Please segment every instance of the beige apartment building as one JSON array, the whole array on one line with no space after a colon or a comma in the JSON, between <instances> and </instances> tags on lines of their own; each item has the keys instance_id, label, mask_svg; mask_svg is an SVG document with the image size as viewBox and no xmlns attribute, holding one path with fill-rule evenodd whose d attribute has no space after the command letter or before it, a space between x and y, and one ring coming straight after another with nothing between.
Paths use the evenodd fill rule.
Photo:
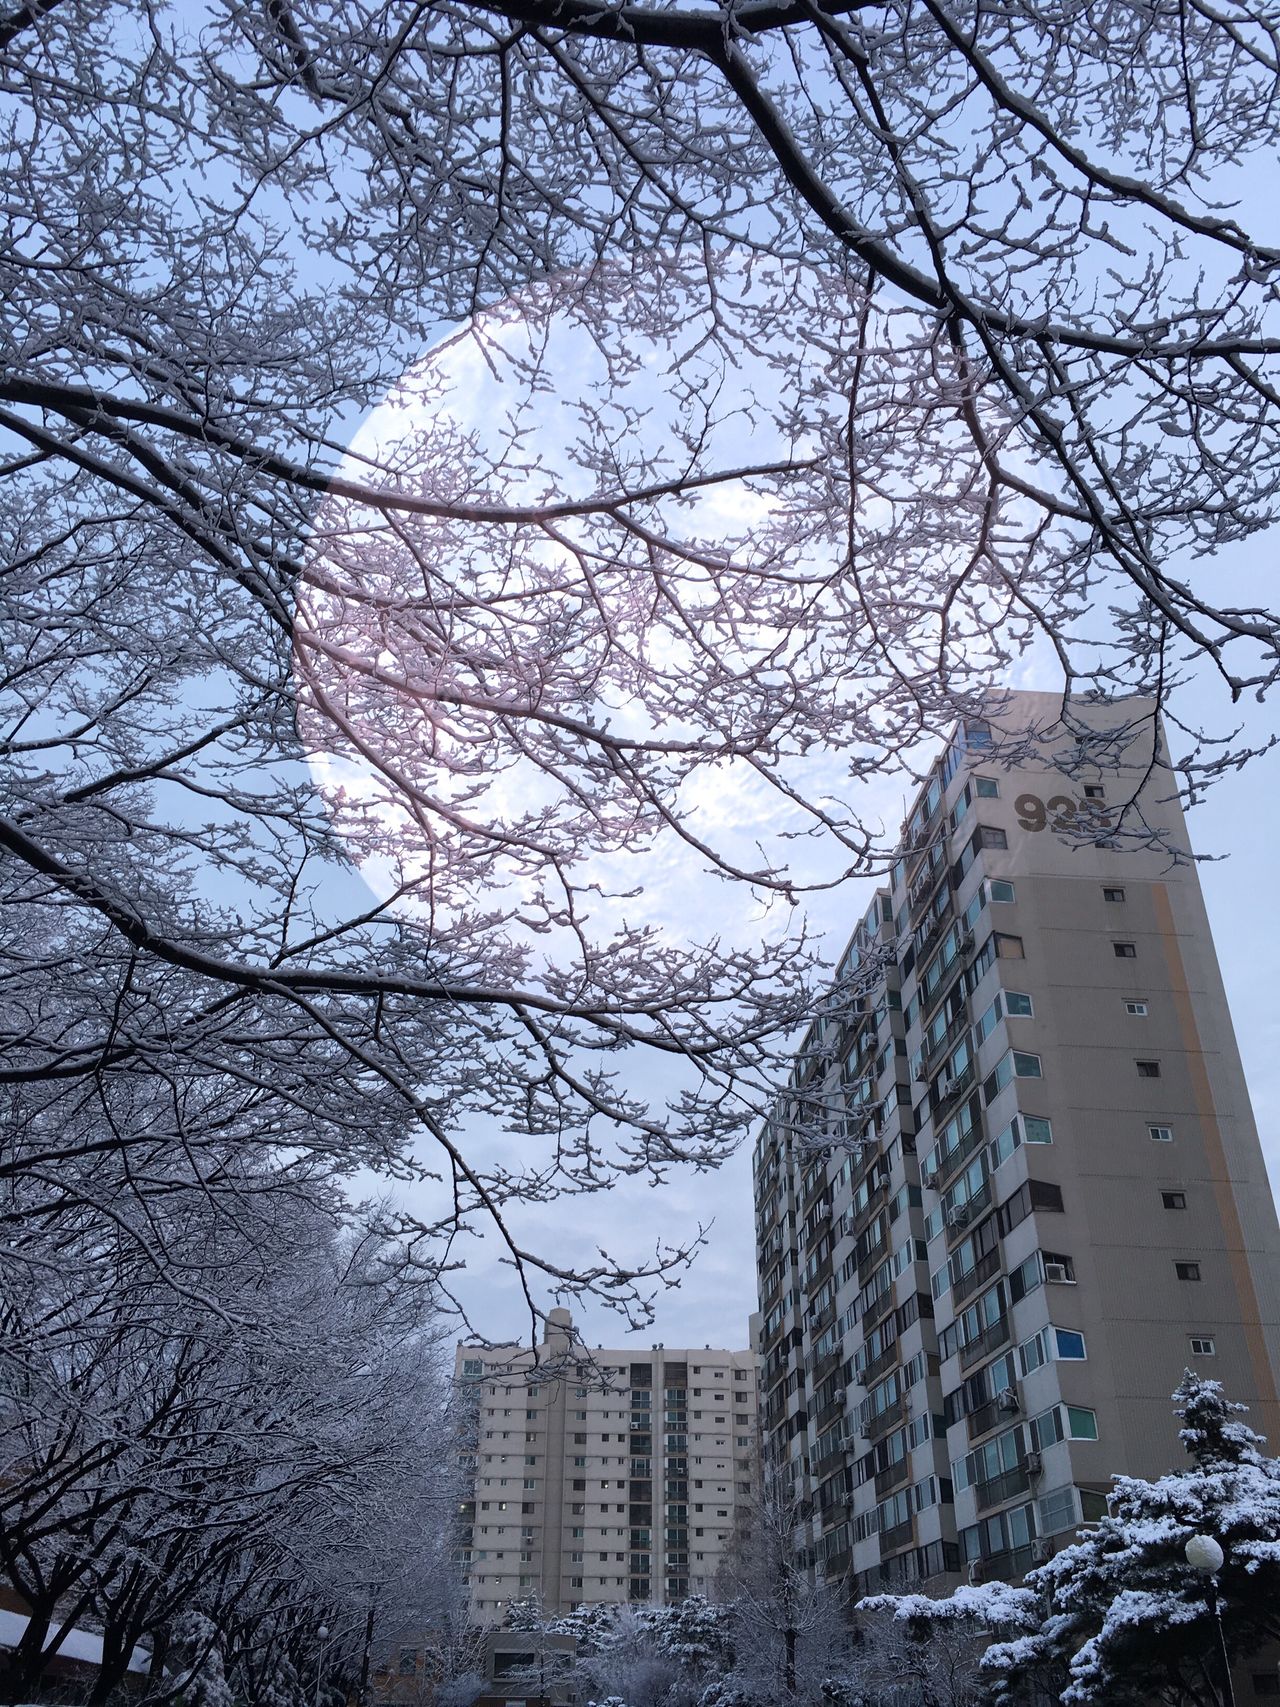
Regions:
<instances>
[{"instance_id":1,"label":"beige apartment building","mask_svg":"<svg viewBox=\"0 0 1280 1707\"><path fill-rule=\"evenodd\" d=\"M548 1313L547 1341L535 1351L514 1346L457 1348L456 1376L467 1412L464 1464L475 1484L463 1510L462 1559L473 1617L480 1625L499 1625L510 1602L536 1596L547 1616L585 1604L676 1601L710 1589L754 1487L758 1461L757 1359L753 1351L704 1348L599 1349L582 1346L566 1309Z\"/></svg>"},{"instance_id":2,"label":"beige apartment building","mask_svg":"<svg viewBox=\"0 0 1280 1707\"><path fill-rule=\"evenodd\" d=\"M916 1583L942 1592L960 1580L1018 1576L1102 1510L1113 1473L1153 1476L1184 1462L1168 1397L1188 1364L1251 1405L1251 1424L1280 1442L1280 1234L1196 871L1155 723L1143 702L1071 704L1065 728L1059 696L1017 693L958 731L911 804L892 878L856 929L825 1012L816 1018L754 1156L762 1335L761 1406L767 1454L795 1477L811 1502L810 1557L821 1576L849 1579L855 1594Z\"/></svg>"}]
</instances>

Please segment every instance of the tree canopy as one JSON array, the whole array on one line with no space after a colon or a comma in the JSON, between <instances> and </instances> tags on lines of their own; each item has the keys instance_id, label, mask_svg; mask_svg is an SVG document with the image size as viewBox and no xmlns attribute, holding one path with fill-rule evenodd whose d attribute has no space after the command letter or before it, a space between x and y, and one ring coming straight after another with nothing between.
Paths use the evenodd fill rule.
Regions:
<instances>
[{"instance_id":1,"label":"tree canopy","mask_svg":"<svg viewBox=\"0 0 1280 1707\"><path fill-rule=\"evenodd\" d=\"M1069 689L1133 695L1138 726L1165 707L1193 790L1248 755L1247 737L1217 745L1178 725L1178 679L1207 666L1230 698L1269 692L1280 660L1275 613L1233 598L1217 563L1274 522L1277 499L1276 249L1227 203L1277 144L1277 21L1249 5L974 8L944 0L585 4L585 0L31 1L0 17L5 203L0 510L5 636L0 1031L8 1109L3 1175L46 1190L51 1157L91 1171L104 1142L156 1161L119 1187L138 1200L158 1191L175 1149L230 1203L221 1147L295 1156L321 1176L437 1174L436 1206L385 1225L446 1282L466 1226L494 1228L536 1311L547 1289L596 1297L643 1321L651 1288L688 1254L671 1244L579 1261L522 1240L517 1207L724 1159L761 1105L784 1039L811 1007L812 949L788 907L809 883L881 870L894 833L860 805L860 783L904 762L1039 648ZM782 904L738 941L686 904L676 936L635 891L674 860ZM512 1149L476 1147L483 1124L511 1134ZM680 1071L638 1073L636 1052ZM1149 834L1131 810L1116 835Z\"/></svg>"}]
</instances>

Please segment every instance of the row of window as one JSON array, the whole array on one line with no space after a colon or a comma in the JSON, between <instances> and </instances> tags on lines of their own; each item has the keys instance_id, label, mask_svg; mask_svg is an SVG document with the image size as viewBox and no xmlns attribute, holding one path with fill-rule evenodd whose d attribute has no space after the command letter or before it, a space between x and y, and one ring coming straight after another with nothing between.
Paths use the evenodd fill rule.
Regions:
<instances>
[{"instance_id":1,"label":"row of window","mask_svg":"<svg viewBox=\"0 0 1280 1707\"><path fill-rule=\"evenodd\" d=\"M997 1513L961 1530L959 1537L962 1558L969 1563L981 1559L993 1559L1028 1547L1035 1534L1050 1535L1074 1528L1079 1522L1096 1522L1107 1513L1106 1495L1069 1485L1045 1493L1038 1501Z\"/></svg>"},{"instance_id":2,"label":"row of window","mask_svg":"<svg viewBox=\"0 0 1280 1707\"><path fill-rule=\"evenodd\" d=\"M642 1382L632 1401L633 1407L651 1403L651 1367L647 1365L632 1365L630 1372L633 1379ZM482 1376L497 1369L504 1374L508 1373L504 1362L487 1362L482 1358L464 1358L462 1366L462 1376L471 1379ZM533 1399L541 1395L541 1385L521 1383L503 1385L503 1392L507 1397L518 1391ZM664 1389L669 1401L683 1401L689 1389L682 1385ZM611 1377L622 1377L628 1374L627 1366L602 1366L600 1374ZM733 1366L732 1375L735 1382L746 1382L753 1373L749 1368ZM711 1367L705 1372L717 1382L725 1380L728 1372L722 1367ZM574 1388L574 1397L584 1400L593 1389L584 1384ZM624 1386L620 1388L612 1387L608 1390L610 1396L617 1397L628 1389ZM704 1372L704 1366L694 1364L691 1372L697 1376ZM498 1387L491 1384L490 1396L498 1396ZM701 1388L693 1388L693 1396L700 1396Z\"/></svg>"},{"instance_id":3,"label":"row of window","mask_svg":"<svg viewBox=\"0 0 1280 1707\"><path fill-rule=\"evenodd\" d=\"M1041 1451L1064 1439L1095 1441L1099 1438L1096 1414L1092 1409L1056 1403L1036 1417L1014 1425L951 1463L954 1491L961 1492L977 1485L994 1482L998 1477L1020 1469L1029 1451Z\"/></svg>"},{"instance_id":4,"label":"row of window","mask_svg":"<svg viewBox=\"0 0 1280 1707\"><path fill-rule=\"evenodd\" d=\"M853 1524L853 1539L860 1542L873 1535L896 1529L908 1523L913 1514L939 1504L950 1504L952 1499L952 1488L948 1479L930 1475L913 1485L901 1489L868 1511L855 1516Z\"/></svg>"}]
</instances>

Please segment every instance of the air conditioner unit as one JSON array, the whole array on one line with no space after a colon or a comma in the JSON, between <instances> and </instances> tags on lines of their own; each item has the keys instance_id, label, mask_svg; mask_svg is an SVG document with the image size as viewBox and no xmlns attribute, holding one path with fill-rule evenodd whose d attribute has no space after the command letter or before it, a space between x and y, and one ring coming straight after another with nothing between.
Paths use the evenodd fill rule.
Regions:
<instances>
[{"instance_id":1,"label":"air conditioner unit","mask_svg":"<svg viewBox=\"0 0 1280 1707\"><path fill-rule=\"evenodd\" d=\"M1065 1263L1053 1261L1045 1261L1044 1266L1045 1281L1050 1283L1073 1284L1068 1267Z\"/></svg>"},{"instance_id":2,"label":"air conditioner unit","mask_svg":"<svg viewBox=\"0 0 1280 1707\"><path fill-rule=\"evenodd\" d=\"M1020 1401L1016 1390L1012 1387L1006 1387L1000 1391L996 1398L996 1407L1001 1412L1009 1414L1016 1414L1020 1409Z\"/></svg>"},{"instance_id":3,"label":"air conditioner unit","mask_svg":"<svg viewBox=\"0 0 1280 1707\"><path fill-rule=\"evenodd\" d=\"M1040 1564L1047 1563L1053 1556L1053 1544L1048 1538L1038 1537L1031 1541L1030 1550L1033 1563Z\"/></svg>"},{"instance_id":4,"label":"air conditioner unit","mask_svg":"<svg viewBox=\"0 0 1280 1707\"><path fill-rule=\"evenodd\" d=\"M961 1078L952 1076L942 1079L938 1086L939 1101L945 1101L957 1094L961 1088L962 1082Z\"/></svg>"},{"instance_id":5,"label":"air conditioner unit","mask_svg":"<svg viewBox=\"0 0 1280 1707\"><path fill-rule=\"evenodd\" d=\"M935 1187L938 1176L936 1169L924 1167L921 1170L921 1185L926 1188L931 1189Z\"/></svg>"},{"instance_id":6,"label":"air conditioner unit","mask_svg":"<svg viewBox=\"0 0 1280 1707\"><path fill-rule=\"evenodd\" d=\"M946 1217L946 1225L949 1230L957 1230L967 1225L970 1218L970 1208L968 1204L961 1204L955 1206L948 1211Z\"/></svg>"},{"instance_id":7,"label":"air conditioner unit","mask_svg":"<svg viewBox=\"0 0 1280 1707\"><path fill-rule=\"evenodd\" d=\"M973 952L975 945L975 935L971 932L966 932L961 938L957 946L957 954L964 957Z\"/></svg>"},{"instance_id":8,"label":"air conditioner unit","mask_svg":"<svg viewBox=\"0 0 1280 1707\"><path fill-rule=\"evenodd\" d=\"M970 1585L979 1585L983 1580L983 1562L978 1558L969 1563L967 1570L967 1580Z\"/></svg>"},{"instance_id":9,"label":"air conditioner unit","mask_svg":"<svg viewBox=\"0 0 1280 1707\"><path fill-rule=\"evenodd\" d=\"M1023 1460L1023 1468L1028 1477L1035 1477L1041 1474L1043 1466L1040 1451L1032 1449L1027 1452Z\"/></svg>"}]
</instances>

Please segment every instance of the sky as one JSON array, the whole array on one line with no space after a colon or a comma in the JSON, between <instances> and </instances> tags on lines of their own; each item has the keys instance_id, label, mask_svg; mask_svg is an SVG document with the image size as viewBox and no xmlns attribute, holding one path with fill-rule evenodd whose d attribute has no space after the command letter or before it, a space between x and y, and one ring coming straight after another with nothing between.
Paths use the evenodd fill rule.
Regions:
<instances>
[{"instance_id":1,"label":"sky","mask_svg":"<svg viewBox=\"0 0 1280 1707\"><path fill-rule=\"evenodd\" d=\"M1280 907L1274 900L1280 868L1275 849L1280 822L1280 754L1273 753L1219 784L1188 818L1194 850L1221 856L1200 864L1200 877L1273 1190L1280 1196L1280 1005L1275 994ZM577 1313L584 1337L590 1344L745 1345L749 1312L755 1308L753 1205L749 1146L745 1146L717 1176L674 1183L657 1192L630 1190L591 1200L584 1210L603 1243L619 1246L641 1226L696 1226L699 1217L715 1216L707 1243L679 1290L658 1298L653 1329L633 1339L619 1334L607 1311ZM817 909L836 936L853 927L865 909L873 887L862 884L818 901ZM548 1234L580 1210L573 1206L544 1218ZM503 1292L501 1279L493 1280L491 1299L500 1314Z\"/></svg>"},{"instance_id":2,"label":"sky","mask_svg":"<svg viewBox=\"0 0 1280 1707\"><path fill-rule=\"evenodd\" d=\"M625 1181L611 1191L526 1211L518 1219L522 1241L566 1259L588 1258L598 1245L623 1258L649 1251L658 1238L683 1241L707 1224L705 1244L676 1289L658 1291L652 1326L628 1337L619 1318L602 1308L575 1307L580 1328L588 1344L745 1345L755 1298L750 1142L716 1174L675 1173L660 1187ZM1280 912L1273 898L1280 756L1273 752L1215 784L1190 815L1189 826L1243 1061L1274 1190L1280 1181L1280 1007L1274 999L1276 930ZM463 1294L478 1328L494 1339L525 1335L528 1325L510 1271L494 1264L492 1251L472 1247ZM646 914L678 933L686 916L717 905L689 863L662 857L645 860ZM1229 583L1240 601L1264 603L1274 579L1275 547L1264 538L1236 550L1230 562L1202 563L1196 572ZM810 924L823 934L832 958L867 908L874 885L864 880L816 895L809 903ZM1261 740L1275 722L1266 707L1229 708L1207 672L1183 694L1183 715L1218 731L1238 720ZM470 408L454 405L463 430L483 430L496 419L492 377L464 350L454 354ZM423 423L412 396L433 373L430 360L391 413L367 419L355 444L359 451L386 450L389 437ZM900 821L911 782L901 775L870 787L863 814L893 825ZM730 787L719 801L709 796L705 808L725 821L737 819L753 834L762 806ZM522 452L554 454L557 430L551 416L527 426ZM1043 661L1031 658L1010 685L1055 688L1058 683ZM563 375L573 366L567 353L557 358ZM752 375L738 378L748 392ZM442 407L432 394L430 410Z\"/></svg>"},{"instance_id":3,"label":"sky","mask_svg":"<svg viewBox=\"0 0 1280 1707\"><path fill-rule=\"evenodd\" d=\"M653 1325L631 1336L618 1316L600 1307L575 1306L575 1320L590 1345L742 1346L748 1343L748 1320L756 1301L749 1141L714 1175L673 1172L661 1188L626 1180L610 1191L523 1211L516 1220L522 1243L565 1260L589 1260L597 1246L624 1258L645 1256L659 1238L685 1241L706 1224L706 1242L676 1288L657 1292ZM1188 817L1193 848L1203 857L1199 872L1273 1186L1280 1188L1280 1007L1274 996L1276 959L1275 848L1280 792L1280 754L1272 753L1218 782ZM478 1331L495 1340L524 1337L529 1323L510 1270L496 1264L494 1248L471 1244L462 1292ZM676 927L691 911L690 895L704 894L687 865L663 856L645 864L647 915ZM868 906L875 883L863 880L814 896L809 903L810 923L823 933L833 959ZM890 826L900 823L912 783L898 776L869 789L868 812ZM1184 714L1203 706L1206 722L1221 729L1224 712L1220 695L1207 680L1192 687ZM1267 559L1260 550L1256 561L1236 566L1241 583L1264 583ZM1032 661L1013 685L1049 688L1057 684ZM730 792L720 804L723 816L749 818L750 806ZM1243 718L1260 735L1270 721L1266 708L1246 708ZM407 1204L428 1201L407 1190Z\"/></svg>"}]
</instances>

